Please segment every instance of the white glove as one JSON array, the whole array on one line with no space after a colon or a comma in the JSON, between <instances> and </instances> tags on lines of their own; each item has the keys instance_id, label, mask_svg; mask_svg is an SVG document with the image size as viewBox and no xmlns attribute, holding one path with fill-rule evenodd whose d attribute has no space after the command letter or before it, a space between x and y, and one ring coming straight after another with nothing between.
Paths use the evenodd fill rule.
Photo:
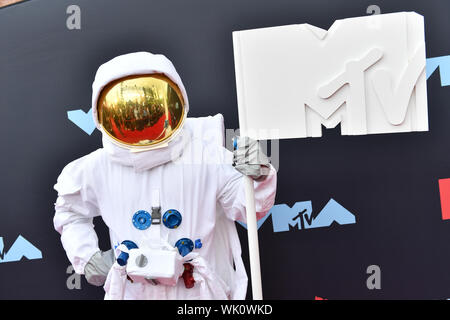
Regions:
<instances>
[{"instance_id":1,"label":"white glove","mask_svg":"<svg viewBox=\"0 0 450 320\"><path fill-rule=\"evenodd\" d=\"M111 248L110 250L104 252L100 251L96 252L90 259L86 265L84 271L87 282L95 286L102 286L105 282L108 274L115 260L114 252Z\"/></svg>"},{"instance_id":2,"label":"white glove","mask_svg":"<svg viewBox=\"0 0 450 320\"><path fill-rule=\"evenodd\" d=\"M252 139L248 137L235 137L233 140L234 149L233 154L233 165L238 171L244 175L249 176L258 181L264 180L270 171L270 163L268 157L264 153L258 141Z\"/></svg>"}]
</instances>

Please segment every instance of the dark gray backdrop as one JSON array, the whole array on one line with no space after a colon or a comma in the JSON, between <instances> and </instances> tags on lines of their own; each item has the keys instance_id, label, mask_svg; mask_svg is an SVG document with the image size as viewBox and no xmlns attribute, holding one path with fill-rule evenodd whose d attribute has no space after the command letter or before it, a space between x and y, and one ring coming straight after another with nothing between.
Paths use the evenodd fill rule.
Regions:
<instances>
[{"instance_id":1,"label":"dark gray backdrop","mask_svg":"<svg viewBox=\"0 0 450 320\"><path fill-rule=\"evenodd\" d=\"M102 63L120 54L143 50L167 55L173 61L185 83L191 102L190 117L223 113L227 128L238 128L231 31L235 30L298 23L308 23L327 29L336 19L364 15L369 4L377 4L382 12L415 11L425 16L426 27L427 57L450 55L450 41L448 36L450 4L448 0L357 1L301 0L150 0L90 0L78 1L56 0L33 0L0 10L0 135L1 155L0 236L4 238L7 249L20 233L42 251L44 259L0 264L0 298L101 299L104 290L90 286L83 280L81 290L66 288L68 261L52 224L53 206L56 196L53 186L59 173L67 163L101 146L100 134L96 130L90 137L67 119L67 110L90 109L91 85L96 69ZM293 204L298 201L312 200L314 211L320 210L332 196L355 215L357 223L353 225L273 233L270 217L260 229L261 263L265 298L282 299L312 299L317 296L333 299L353 298L370 299L415 298L443 299L450 296L450 222L441 219L437 179L450 177L450 153L447 148L450 135L450 87L441 87L437 71L428 81L430 132L350 137L340 136L339 129L325 131L323 138L280 141L280 164L277 203ZM66 9L71 3L81 7L81 30L66 29ZM366 268L374 264L381 267L381 290L368 290ZM97 220L97 227L103 250L108 246L107 229ZM244 258L247 267L247 240L244 229L239 226Z\"/></svg>"}]
</instances>

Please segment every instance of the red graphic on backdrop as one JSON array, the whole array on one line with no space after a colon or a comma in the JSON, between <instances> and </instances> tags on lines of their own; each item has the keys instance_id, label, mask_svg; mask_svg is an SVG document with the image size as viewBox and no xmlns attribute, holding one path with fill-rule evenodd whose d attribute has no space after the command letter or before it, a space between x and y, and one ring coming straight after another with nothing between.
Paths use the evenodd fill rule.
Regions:
<instances>
[{"instance_id":1,"label":"red graphic on backdrop","mask_svg":"<svg viewBox=\"0 0 450 320\"><path fill-rule=\"evenodd\" d=\"M450 179L439 179L439 187L441 204L442 218L444 220L450 219Z\"/></svg>"}]
</instances>

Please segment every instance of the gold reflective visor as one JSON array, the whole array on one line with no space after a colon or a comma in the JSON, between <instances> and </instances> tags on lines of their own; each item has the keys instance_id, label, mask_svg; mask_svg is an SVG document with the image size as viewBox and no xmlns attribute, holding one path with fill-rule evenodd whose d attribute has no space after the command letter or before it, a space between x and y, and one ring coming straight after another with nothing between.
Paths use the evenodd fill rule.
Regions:
<instances>
[{"instance_id":1,"label":"gold reflective visor","mask_svg":"<svg viewBox=\"0 0 450 320\"><path fill-rule=\"evenodd\" d=\"M126 77L112 82L105 87L102 91L97 104L98 120L108 135L121 143L132 146L151 146L168 139L181 126L184 119L184 101L181 92L177 85L164 75L160 74L151 74Z\"/></svg>"}]
</instances>

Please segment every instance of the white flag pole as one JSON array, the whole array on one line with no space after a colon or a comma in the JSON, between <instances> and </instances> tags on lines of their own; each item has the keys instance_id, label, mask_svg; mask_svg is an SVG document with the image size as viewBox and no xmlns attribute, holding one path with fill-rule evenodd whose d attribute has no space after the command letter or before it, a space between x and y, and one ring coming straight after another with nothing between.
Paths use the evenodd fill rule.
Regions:
<instances>
[{"instance_id":1,"label":"white flag pole","mask_svg":"<svg viewBox=\"0 0 450 320\"><path fill-rule=\"evenodd\" d=\"M250 269L252 289L252 294L253 300L263 300L260 262L258 238L258 232L256 214L253 178L244 175L244 185L246 201L246 212L247 228L249 251ZM244 120L244 114L243 110L244 106L241 76L239 69L236 67L237 96L238 100L239 121L240 127L240 135L245 138L248 134L246 123ZM236 66L240 65L239 40L239 36L238 32L233 32L233 40L235 64Z\"/></svg>"},{"instance_id":2,"label":"white flag pole","mask_svg":"<svg viewBox=\"0 0 450 320\"><path fill-rule=\"evenodd\" d=\"M249 249L250 267L253 300L263 300L260 262L258 236L255 202L254 193L254 188L253 179L247 176L244 176L245 191L246 197L246 206L247 228Z\"/></svg>"},{"instance_id":3,"label":"white flag pole","mask_svg":"<svg viewBox=\"0 0 450 320\"><path fill-rule=\"evenodd\" d=\"M254 182L252 178L248 176L244 176L244 185L246 204L246 213L247 227L248 243L250 267L252 294L253 300L263 300L260 260L259 250L258 233L256 212L254 190ZM240 121L240 132L243 138L249 135L243 122Z\"/></svg>"}]
</instances>

